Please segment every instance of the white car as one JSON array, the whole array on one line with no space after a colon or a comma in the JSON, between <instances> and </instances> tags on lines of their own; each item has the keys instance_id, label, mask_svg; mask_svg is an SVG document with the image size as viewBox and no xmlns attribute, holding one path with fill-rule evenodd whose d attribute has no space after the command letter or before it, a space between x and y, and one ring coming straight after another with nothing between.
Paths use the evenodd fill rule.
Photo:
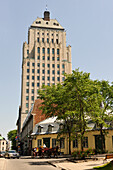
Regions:
<instances>
[{"instance_id":1,"label":"white car","mask_svg":"<svg viewBox=\"0 0 113 170\"><path fill-rule=\"evenodd\" d=\"M18 158L18 160L20 156L18 152L15 151L17 150L10 150L5 153L5 158Z\"/></svg>"}]
</instances>

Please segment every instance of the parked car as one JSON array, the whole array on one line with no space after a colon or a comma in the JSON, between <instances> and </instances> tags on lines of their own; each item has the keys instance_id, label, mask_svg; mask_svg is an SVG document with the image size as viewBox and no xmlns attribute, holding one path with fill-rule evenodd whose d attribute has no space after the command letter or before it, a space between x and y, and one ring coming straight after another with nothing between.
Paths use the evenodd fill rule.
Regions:
<instances>
[{"instance_id":1,"label":"parked car","mask_svg":"<svg viewBox=\"0 0 113 170\"><path fill-rule=\"evenodd\" d=\"M5 153L5 158L18 158L18 160L20 156L18 152L15 151L17 150L10 150Z\"/></svg>"},{"instance_id":2,"label":"parked car","mask_svg":"<svg viewBox=\"0 0 113 170\"><path fill-rule=\"evenodd\" d=\"M5 151L1 151L0 153L0 157L4 157L6 152Z\"/></svg>"}]
</instances>

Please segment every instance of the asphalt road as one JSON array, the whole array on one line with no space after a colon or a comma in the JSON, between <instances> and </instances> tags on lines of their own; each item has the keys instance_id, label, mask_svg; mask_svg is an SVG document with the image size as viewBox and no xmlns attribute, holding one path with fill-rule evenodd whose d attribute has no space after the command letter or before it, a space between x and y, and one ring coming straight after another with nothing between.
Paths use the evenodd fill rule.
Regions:
<instances>
[{"instance_id":1,"label":"asphalt road","mask_svg":"<svg viewBox=\"0 0 113 170\"><path fill-rule=\"evenodd\" d=\"M44 169L49 170L53 170L57 169L57 168L47 163L47 161L42 159L38 160L40 159L10 159L0 158L0 170L46 170Z\"/></svg>"}]
</instances>

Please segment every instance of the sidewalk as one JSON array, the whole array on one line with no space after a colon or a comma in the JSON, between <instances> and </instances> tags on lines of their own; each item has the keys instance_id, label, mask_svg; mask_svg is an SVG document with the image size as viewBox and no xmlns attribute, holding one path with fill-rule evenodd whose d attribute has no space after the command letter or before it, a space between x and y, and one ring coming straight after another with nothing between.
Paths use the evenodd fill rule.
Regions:
<instances>
[{"instance_id":1,"label":"sidewalk","mask_svg":"<svg viewBox=\"0 0 113 170\"><path fill-rule=\"evenodd\" d=\"M48 161L48 163L49 163L55 167L62 170L76 170L74 169L79 170L86 170L90 169L90 170L94 168L92 167L99 166L100 166L104 164L103 159L104 161L105 156L104 154L102 155L97 155L92 157L92 159L80 160L74 160L70 158L63 160L62 159L54 161L52 160Z\"/></svg>"}]
</instances>

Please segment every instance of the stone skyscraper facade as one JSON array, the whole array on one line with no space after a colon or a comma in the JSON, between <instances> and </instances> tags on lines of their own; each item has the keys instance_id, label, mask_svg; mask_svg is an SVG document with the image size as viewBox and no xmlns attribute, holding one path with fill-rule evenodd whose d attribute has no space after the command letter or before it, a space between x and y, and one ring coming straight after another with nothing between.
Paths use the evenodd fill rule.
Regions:
<instances>
[{"instance_id":1,"label":"stone skyscraper facade","mask_svg":"<svg viewBox=\"0 0 113 170\"><path fill-rule=\"evenodd\" d=\"M38 92L39 88L41 88L43 84L48 85L60 83L65 80L64 79L64 73L71 73L72 71L71 56L71 46L66 47L66 32L65 30L56 19L50 19L50 12L45 10L44 14L44 18L37 18L29 28L28 35L28 44L26 41L23 45L23 50L22 71L22 77L21 98L21 109L19 117L20 117L20 130L22 127L22 125L31 107L34 102L38 97Z\"/></svg>"}]
</instances>

